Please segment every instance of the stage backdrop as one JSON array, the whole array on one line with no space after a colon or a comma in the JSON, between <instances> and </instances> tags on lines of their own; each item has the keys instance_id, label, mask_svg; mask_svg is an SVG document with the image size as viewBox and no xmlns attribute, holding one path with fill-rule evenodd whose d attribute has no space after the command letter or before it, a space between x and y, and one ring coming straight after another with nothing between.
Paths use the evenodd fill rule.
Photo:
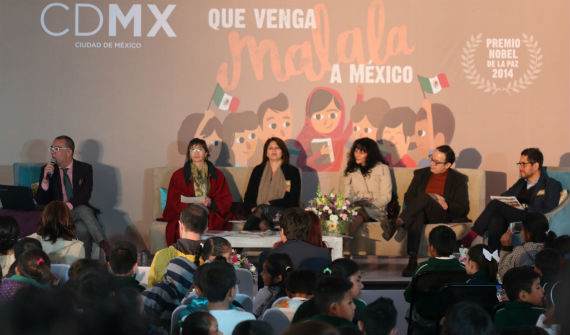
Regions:
<instances>
[{"instance_id":1,"label":"stage backdrop","mask_svg":"<svg viewBox=\"0 0 570 335\"><path fill-rule=\"evenodd\" d=\"M263 141L273 135L287 140L293 162L307 171L333 171L341 169L343 159L355 139L366 136L377 140L392 166L425 166L431 149L442 144L452 145L458 156L457 166L483 169L503 176L501 189L514 182L518 175L515 164L523 147L537 146L545 153L545 166L569 165L569 1L357 1L88 1L42 1L2 0L0 8L0 101L1 105L0 160L3 182L11 182L9 168L13 162L49 161L48 147L56 135L67 134L76 140L76 158L93 164L95 173L94 205L102 209L102 219L110 236L121 237L132 234L145 240L152 217L150 168L158 166L183 166L188 140L195 136L205 138L210 146L212 161L219 165L252 166L261 161Z\"/></svg>"}]
</instances>

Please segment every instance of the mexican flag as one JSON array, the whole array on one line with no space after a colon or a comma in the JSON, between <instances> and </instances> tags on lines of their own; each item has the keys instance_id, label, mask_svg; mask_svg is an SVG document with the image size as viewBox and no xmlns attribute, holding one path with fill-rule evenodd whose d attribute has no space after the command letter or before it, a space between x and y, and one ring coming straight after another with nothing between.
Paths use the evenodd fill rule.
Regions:
<instances>
[{"instance_id":1,"label":"mexican flag","mask_svg":"<svg viewBox=\"0 0 570 335\"><path fill-rule=\"evenodd\" d=\"M218 83L217 85L212 99L217 107L221 110L229 110L235 114L239 105L240 100L236 97L231 96L224 92L224 91Z\"/></svg>"},{"instance_id":2,"label":"mexican flag","mask_svg":"<svg viewBox=\"0 0 570 335\"><path fill-rule=\"evenodd\" d=\"M434 77L429 78L420 76L418 74L418 78L420 82L421 87L424 92L432 94L436 94L440 92L442 88L446 88L450 87L448 80L445 74L441 73Z\"/></svg>"}]
</instances>

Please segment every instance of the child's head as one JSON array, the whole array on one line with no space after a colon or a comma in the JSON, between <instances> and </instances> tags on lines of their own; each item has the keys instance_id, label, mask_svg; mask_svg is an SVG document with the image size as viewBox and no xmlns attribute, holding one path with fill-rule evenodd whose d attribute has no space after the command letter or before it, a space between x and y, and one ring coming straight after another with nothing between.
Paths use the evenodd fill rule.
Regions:
<instances>
[{"instance_id":1,"label":"child's head","mask_svg":"<svg viewBox=\"0 0 570 335\"><path fill-rule=\"evenodd\" d=\"M73 262L70 267L68 271L69 282L74 282L79 278L82 273L89 271L108 272L107 266L101 261L93 259L83 258L85 259L80 259Z\"/></svg>"},{"instance_id":2,"label":"child's head","mask_svg":"<svg viewBox=\"0 0 570 335\"><path fill-rule=\"evenodd\" d=\"M287 294L290 297L302 297L309 298L313 297L316 289L317 283L317 277L315 272L311 270L307 269L298 269L289 273L286 277L284 282Z\"/></svg>"},{"instance_id":3,"label":"child's head","mask_svg":"<svg viewBox=\"0 0 570 335\"><path fill-rule=\"evenodd\" d=\"M332 276L341 277L351 282L353 285L350 292L353 298L360 296L361 291L363 287L362 280L362 274L357 263L350 259L344 258L339 258L334 261L324 270L324 274L327 274Z\"/></svg>"},{"instance_id":4,"label":"child's head","mask_svg":"<svg viewBox=\"0 0 570 335\"><path fill-rule=\"evenodd\" d=\"M229 301L233 300L233 296L232 289L235 293L235 286L237 281L234 267L228 262L215 261L202 266L199 275L199 286L210 303L222 302L227 299Z\"/></svg>"},{"instance_id":5,"label":"child's head","mask_svg":"<svg viewBox=\"0 0 570 335\"><path fill-rule=\"evenodd\" d=\"M451 228L446 225L440 225L431 230L429 234L429 245L430 253L432 257L447 257L452 254L456 247L456 234Z\"/></svg>"},{"instance_id":6,"label":"child's head","mask_svg":"<svg viewBox=\"0 0 570 335\"><path fill-rule=\"evenodd\" d=\"M315 297L315 303L320 313L352 321L355 311L355 306L349 290L353 287L352 283L344 278L332 276L330 277L325 277L319 282Z\"/></svg>"},{"instance_id":7,"label":"child's head","mask_svg":"<svg viewBox=\"0 0 570 335\"><path fill-rule=\"evenodd\" d=\"M4 215L0 215L0 255L6 254L13 249L18 239L20 232L18 222L11 216Z\"/></svg>"},{"instance_id":8,"label":"child's head","mask_svg":"<svg viewBox=\"0 0 570 335\"><path fill-rule=\"evenodd\" d=\"M237 324L233 330L232 335L270 335L274 334L273 328L267 321L259 320L246 320Z\"/></svg>"},{"instance_id":9,"label":"child's head","mask_svg":"<svg viewBox=\"0 0 570 335\"><path fill-rule=\"evenodd\" d=\"M549 227L548 219L542 213L536 212L528 212L523 216L522 223L522 227L521 234L525 242L535 242L540 243L545 241Z\"/></svg>"},{"instance_id":10,"label":"child's head","mask_svg":"<svg viewBox=\"0 0 570 335\"><path fill-rule=\"evenodd\" d=\"M358 325L361 331L366 334L391 335L395 334L397 330L396 328L397 312L392 299L388 298L380 297L371 304L367 305L359 320Z\"/></svg>"},{"instance_id":11,"label":"child's head","mask_svg":"<svg viewBox=\"0 0 570 335\"><path fill-rule=\"evenodd\" d=\"M488 246L483 244L479 244L471 247L468 252L465 264L466 273L469 275L472 275L480 271L484 271L487 275L490 281L492 282L496 281L496 277L498 269L498 265L495 257L499 257L493 254Z\"/></svg>"},{"instance_id":12,"label":"child's head","mask_svg":"<svg viewBox=\"0 0 570 335\"><path fill-rule=\"evenodd\" d=\"M185 318L182 325L182 335L202 335L219 334L218 323L215 317L206 311L199 310L192 313Z\"/></svg>"},{"instance_id":13,"label":"child's head","mask_svg":"<svg viewBox=\"0 0 570 335\"><path fill-rule=\"evenodd\" d=\"M493 321L488 312L484 308L477 304L470 302L460 302L449 309L443 320L441 335L471 334L490 335L495 334Z\"/></svg>"},{"instance_id":14,"label":"child's head","mask_svg":"<svg viewBox=\"0 0 570 335\"><path fill-rule=\"evenodd\" d=\"M222 237L214 236L210 237L204 241L203 246L201 250L200 257L205 261L209 260L212 261L218 256L221 256L226 259L227 262L230 262L230 256L232 251L232 247L229 241Z\"/></svg>"},{"instance_id":15,"label":"child's head","mask_svg":"<svg viewBox=\"0 0 570 335\"><path fill-rule=\"evenodd\" d=\"M47 254L41 250L37 249L32 249L24 252L16 261L16 265L15 272L21 276L33 279L42 284L48 284L52 281L52 276L50 269L51 262Z\"/></svg>"},{"instance_id":16,"label":"child's head","mask_svg":"<svg viewBox=\"0 0 570 335\"><path fill-rule=\"evenodd\" d=\"M555 280L560 272L561 258L560 254L556 250L549 248L542 250L536 254L535 259L535 270L542 278L544 282L548 281Z\"/></svg>"},{"instance_id":17,"label":"child's head","mask_svg":"<svg viewBox=\"0 0 570 335\"><path fill-rule=\"evenodd\" d=\"M131 243L127 241L121 241L114 246L111 250L109 257L109 266L112 271L115 275L128 275L133 274L136 269L137 261L137 250L135 246Z\"/></svg>"},{"instance_id":18,"label":"child's head","mask_svg":"<svg viewBox=\"0 0 570 335\"><path fill-rule=\"evenodd\" d=\"M262 279L265 286L270 286L274 285L283 284L287 272L292 269L293 265L290 257L286 254L277 253L273 253L267 257L263 263L263 268L261 274Z\"/></svg>"},{"instance_id":19,"label":"child's head","mask_svg":"<svg viewBox=\"0 0 570 335\"><path fill-rule=\"evenodd\" d=\"M544 291L543 287L541 286L539 274L534 271L531 266L525 266L521 267L516 267L507 271L503 278L503 285L510 301L517 301L526 302L538 306L543 305Z\"/></svg>"},{"instance_id":20,"label":"child's head","mask_svg":"<svg viewBox=\"0 0 570 335\"><path fill-rule=\"evenodd\" d=\"M40 241L34 238L26 237L23 238L19 240L18 240L14 246L14 255L16 259L22 254L26 251L32 249L37 249L41 250L43 249Z\"/></svg>"}]
</instances>

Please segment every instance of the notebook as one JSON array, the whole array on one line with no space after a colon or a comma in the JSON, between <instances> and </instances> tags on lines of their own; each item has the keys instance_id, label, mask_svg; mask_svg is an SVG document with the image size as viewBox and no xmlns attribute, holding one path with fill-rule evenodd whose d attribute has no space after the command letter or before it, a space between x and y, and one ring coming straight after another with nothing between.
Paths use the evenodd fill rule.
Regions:
<instances>
[{"instance_id":1,"label":"notebook","mask_svg":"<svg viewBox=\"0 0 570 335\"><path fill-rule=\"evenodd\" d=\"M0 185L0 198L1 204L3 209L19 210L28 211L35 210L39 209L34 200L32 191L30 187L22 186Z\"/></svg>"}]
</instances>

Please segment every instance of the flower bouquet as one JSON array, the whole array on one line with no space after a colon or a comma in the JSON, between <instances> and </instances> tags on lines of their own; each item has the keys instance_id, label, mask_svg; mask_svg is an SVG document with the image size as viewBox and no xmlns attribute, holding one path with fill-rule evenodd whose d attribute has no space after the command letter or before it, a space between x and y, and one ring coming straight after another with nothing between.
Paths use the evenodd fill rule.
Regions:
<instances>
[{"instance_id":1,"label":"flower bouquet","mask_svg":"<svg viewBox=\"0 0 570 335\"><path fill-rule=\"evenodd\" d=\"M359 208L339 194L335 194L333 189L329 194L323 194L319 188L317 191L316 198L309 201L309 206L305 209L311 211L317 215L320 219L323 233L337 233L346 236L348 225L357 214L357 209Z\"/></svg>"},{"instance_id":2,"label":"flower bouquet","mask_svg":"<svg viewBox=\"0 0 570 335\"><path fill-rule=\"evenodd\" d=\"M232 264L235 268L241 268L246 269L252 273L254 280L258 279L257 278L257 270L255 266L247 257L245 251L242 256L241 254L235 252L235 250L232 250L231 260Z\"/></svg>"}]
</instances>

